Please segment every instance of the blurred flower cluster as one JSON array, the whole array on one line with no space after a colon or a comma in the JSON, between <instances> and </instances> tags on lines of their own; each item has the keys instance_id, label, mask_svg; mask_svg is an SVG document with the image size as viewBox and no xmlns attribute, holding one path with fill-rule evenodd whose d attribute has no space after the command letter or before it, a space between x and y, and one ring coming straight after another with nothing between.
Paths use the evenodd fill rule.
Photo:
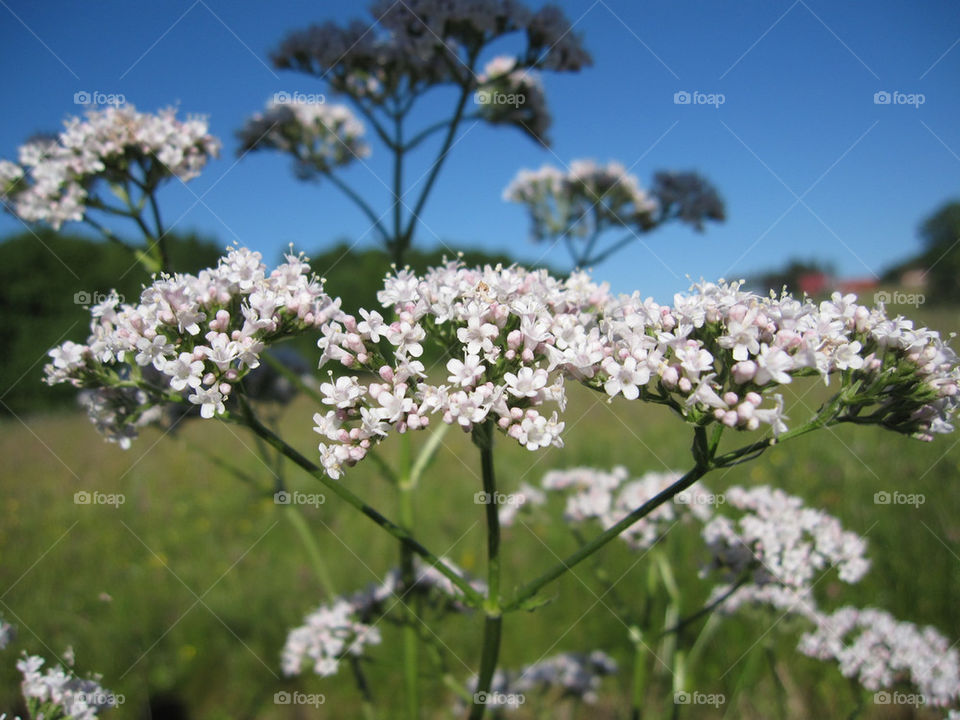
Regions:
<instances>
[{"instance_id":1,"label":"blurred flower cluster","mask_svg":"<svg viewBox=\"0 0 960 720\"><path fill-rule=\"evenodd\" d=\"M206 119L197 115L178 121L175 109L170 108L154 113L140 113L131 105L87 111L85 117L68 117L64 130L54 137L36 139L20 147L18 162L0 161L0 200L23 220L30 222L44 221L57 229L66 221L82 221L88 208L105 209L104 201L96 195L94 188L98 180L125 193L124 186L135 178L144 192L151 192L159 183L172 177L187 181L198 175L210 157L218 154L220 142L209 133Z\"/></svg>"},{"instance_id":2,"label":"blurred flower cluster","mask_svg":"<svg viewBox=\"0 0 960 720\"><path fill-rule=\"evenodd\" d=\"M40 656L25 656L16 664L22 675L21 689L31 718L47 720L95 720L100 713L117 705L120 698L101 686L99 677L81 678L59 665L41 670L46 661Z\"/></svg>"},{"instance_id":3,"label":"blurred flower cluster","mask_svg":"<svg viewBox=\"0 0 960 720\"><path fill-rule=\"evenodd\" d=\"M273 149L292 155L295 160L295 169L297 176L305 179L329 172L335 167L345 165L356 159L367 157L371 149L363 140L365 128L347 106L314 102L278 102L272 99L264 112L253 115L237 133L240 144L238 152L243 153L254 150Z\"/></svg>"},{"instance_id":4,"label":"blurred flower cluster","mask_svg":"<svg viewBox=\"0 0 960 720\"><path fill-rule=\"evenodd\" d=\"M413 584L405 587L400 569L396 568L388 572L381 583L372 585L363 591L338 597L316 609L305 617L304 624L289 631L282 655L282 670L288 676L301 674L307 661L312 672L322 676L329 676L338 673L340 660L348 656L361 656L367 646L381 644L381 634L376 626L382 617L403 603L413 602L414 596L422 597L434 606L444 610L465 611L467 607L461 603L463 596L458 588L433 567L418 561L415 568ZM486 590L485 583L470 579L470 585L481 592ZM465 577L463 571L445 560L459 576Z\"/></svg>"}]
</instances>

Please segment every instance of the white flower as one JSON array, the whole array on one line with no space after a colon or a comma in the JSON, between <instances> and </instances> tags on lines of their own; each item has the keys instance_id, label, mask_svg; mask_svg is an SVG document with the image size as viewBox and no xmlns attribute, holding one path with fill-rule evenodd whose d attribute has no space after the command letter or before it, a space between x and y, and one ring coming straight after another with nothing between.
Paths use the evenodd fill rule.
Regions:
<instances>
[{"instance_id":1,"label":"white flower","mask_svg":"<svg viewBox=\"0 0 960 720\"><path fill-rule=\"evenodd\" d=\"M517 373L505 373L504 378L507 385L507 391L514 396L531 398L537 396L545 387L549 378L548 373L542 369L525 366L519 369Z\"/></svg>"},{"instance_id":2,"label":"white flower","mask_svg":"<svg viewBox=\"0 0 960 720\"><path fill-rule=\"evenodd\" d=\"M446 367L449 373L448 381L462 387L469 387L474 386L484 372L485 368L478 355L467 354L463 361L455 358L448 361Z\"/></svg>"},{"instance_id":3,"label":"white flower","mask_svg":"<svg viewBox=\"0 0 960 720\"><path fill-rule=\"evenodd\" d=\"M195 360L192 353L180 353L178 358L165 362L161 369L165 374L170 376L170 388L180 392L188 387L195 389L200 386L203 373L204 363L199 360Z\"/></svg>"},{"instance_id":4,"label":"white flower","mask_svg":"<svg viewBox=\"0 0 960 720\"><path fill-rule=\"evenodd\" d=\"M224 397L219 390L212 388L207 389L201 387L196 389L188 398L191 403L201 406L201 417L208 419L225 412Z\"/></svg>"}]
</instances>

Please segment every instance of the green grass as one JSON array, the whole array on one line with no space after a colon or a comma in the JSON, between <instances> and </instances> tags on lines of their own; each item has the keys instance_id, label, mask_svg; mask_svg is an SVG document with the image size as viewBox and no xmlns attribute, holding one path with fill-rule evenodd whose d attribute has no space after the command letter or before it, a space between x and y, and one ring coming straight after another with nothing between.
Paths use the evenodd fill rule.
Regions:
<instances>
[{"instance_id":1,"label":"green grass","mask_svg":"<svg viewBox=\"0 0 960 720\"><path fill-rule=\"evenodd\" d=\"M279 678L279 653L287 631L324 597L284 507L272 503L273 481L249 432L213 422L191 421L171 436L148 430L128 452L103 443L83 417L67 413L4 421L0 438L3 492L0 501L0 612L19 627L19 637L0 657L0 711L16 708L18 677L13 660L23 649L49 658L73 645L79 671L100 671L106 686L127 696L114 718L141 718L148 696L166 693L181 698L196 718L359 717L359 697L345 669L335 678ZM960 501L955 484L960 468L960 448L952 435L927 444L871 428L845 427L816 433L771 450L753 463L709 475L704 482L718 493L733 484L775 484L838 516L848 528L867 535L873 567L865 582L850 588L830 577L816 587L823 606L876 605L905 620L934 625L950 638L960 639L955 597L960 593ZM690 679L689 688L724 694L729 702L716 713L701 707L681 709L680 718L844 717L854 707L849 687L833 666L803 658L793 650L799 628L758 613L725 621ZM617 580L615 601L595 578L589 561L546 590L552 601L535 613L506 617L502 661L507 668L535 661L545 653L603 648L622 662L619 675L605 681L602 700L596 707L567 707L546 717L626 718L629 705L630 650L621 610L639 611L651 563L616 542L598 556L606 573ZM689 466L690 429L661 409L626 403L608 404L583 389L571 393L566 447L533 455L500 437L496 449L497 479L506 493L523 481L536 483L549 468L625 464L633 473ZM452 431L417 492L417 533L428 547L477 573L483 572L482 508L472 502L480 484L477 453L465 435ZM397 561L398 549L385 533L328 494L327 503L305 513L339 592L375 583ZM539 520L505 531L504 589L509 589L577 547L563 523ZM661 548L673 565L688 612L696 609L710 587L697 577L704 552L692 528L672 532ZM433 627L444 643L448 672L461 679L477 671L481 618L466 615L446 617ZM374 649L369 671L375 693L391 718L403 688L399 630L385 623L383 646ZM388 515L396 518L396 494L369 462L347 472L345 483ZM313 456L312 403L300 398L280 418L281 434L308 456ZM449 717L451 698L433 667L424 665L424 697L431 708L425 717ZM792 425L814 410L823 388L799 383L788 390ZM273 693L283 689L325 694L321 711L273 705ZM874 504L875 491L923 492L927 501L918 508ZM125 494L120 508L74 504L77 490ZM288 466L289 484L305 492L322 492L317 482ZM956 328L956 313L925 313L924 321L935 327ZM925 717L901 713L868 704L864 718ZM662 676L654 678L650 706L672 696ZM243 469L244 481L223 468L222 461ZM400 449L393 439L383 449L388 460ZM768 651L772 651L779 682L774 682Z\"/></svg>"}]
</instances>

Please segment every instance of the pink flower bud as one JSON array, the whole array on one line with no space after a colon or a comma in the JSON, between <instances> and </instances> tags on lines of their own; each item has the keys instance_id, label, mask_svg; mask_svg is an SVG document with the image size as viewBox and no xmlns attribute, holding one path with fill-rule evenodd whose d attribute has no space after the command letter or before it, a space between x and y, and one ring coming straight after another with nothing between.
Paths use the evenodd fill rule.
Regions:
<instances>
[{"instance_id":1,"label":"pink flower bud","mask_svg":"<svg viewBox=\"0 0 960 720\"><path fill-rule=\"evenodd\" d=\"M665 368L661 376L661 379L665 387L670 389L675 388L679 380L679 370L674 366L670 366Z\"/></svg>"},{"instance_id":2,"label":"pink flower bud","mask_svg":"<svg viewBox=\"0 0 960 720\"><path fill-rule=\"evenodd\" d=\"M379 376L384 380L388 382L392 382L394 377L394 372L392 368L388 365L384 365L380 367L378 372Z\"/></svg>"},{"instance_id":3,"label":"pink flower bud","mask_svg":"<svg viewBox=\"0 0 960 720\"><path fill-rule=\"evenodd\" d=\"M738 423L739 419L738 415L736 411L731 410L724 413L722 420L723 424L729 427L735 427Z\"/></svg>"},{"instance_id":4,"label":"pink flower bud","mask_svg":"<svg viewBox=\"0 0 960 720\"><path fill-rule=\"evenodd\" d=\"M755 377L757 370L756 364L752 361L747 360L735 364L732 369L733 380L738 384L743 384L750 381Z\"/></svg>"},{"instance_id":5,"label":"pink flower bud","mask_svg":"<svg viewBox=\"0 0 960 720\"><path fill-rule=\"evenodd\" d=\"M739 398L736 393L732 392L726 392L722 398L727 405L733 406L737 404L739 400Z\"/></svg>"},{"instance_id":6,"label":"pink flower bud","mask_svg":"<svg viewBox=\"0 0 960 720\"><path fill-rule=\"evenodd\" d=\"M691 391L692 387L691 381L685 377L681 377L677 384L681 392L685 393L689 393Z\"/></svg>"},{"instance_id":7,"label":"pink flower bud","mask_svg":"<svg viewBox=\"0 0 960 720\"><path fill-rule=\"evenodd\" d=\"M746 395L745 400L755 406L759 406L762 401L762 396L755 392L751 392Z\"/></svg>"}]
</instances>

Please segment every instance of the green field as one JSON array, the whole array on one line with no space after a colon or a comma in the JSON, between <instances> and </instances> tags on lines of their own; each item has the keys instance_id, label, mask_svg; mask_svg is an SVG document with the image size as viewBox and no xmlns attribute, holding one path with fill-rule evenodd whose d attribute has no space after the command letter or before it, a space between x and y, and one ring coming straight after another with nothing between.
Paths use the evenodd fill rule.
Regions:
<instances>
[{"instance_id":1,"label":"green field","mask_svg":"<svg viewBox=\"0 0 960 720\"><path fill-rule=\"evenodd\" d=\"M336 678L281 678L278 658L287 631L323 599L323 591L285 507L273 504L273 475L248 431L212 421L189 420L173 434L149 429L127 452L104 443L80 414L65 413L4 420L0 446L4 490L0 499L0 612L19 629L17 639L0 657L0 710L16 710L18 676L13 660L23 650L52 659L69 645L76 650L77 670L102 672L104 686L125 695L127 702L110 717L145 718L148 698L179 698L195 718L359 717L359 695L346 668ZM876 605L905 620L934 625L949 638L960 639L960 498L953 484L960 473L958 437L946 436L929 445L874 428L842 427L800 437L748 464L709 475L704 483L717 493L734 484L771 483L828 510L868 539L873 566L864 583L849 588L831 577L816 586L823 606ZM724 693L727 702L719 708L678 708L678 718L845 718L855 706L851 689L834 667L802 657L793 650L800 627L757 613L729 619L718 632L686 685L703 693ZM506 618L502 658L505 668L533 662L546 653L603 649L621 661L621 673L606 680L600 702L592 708L567 704L540 716L533 701L514 717L628 718L631 651L619 605L641 604L651 562L616 542L599 555L604 573L617 580L615 594L605 595L589 561L547 589L552 601L532 615L517 613ZM532 455L505 438L497 441L496 465L500 486L507 493L523 481L537 483L549 468L626 465L632 473L689 467L690 429L661 408L606 401L579 388L571 393L565 447ZM480 574L484 568L483 508L472 501L480 486L476 451L466 436L452 430L417 492L417 533L429 548ZM377 582L398 558L397 544L375 526L327 492L327 503L304 511L339 592ZM560 520L514 527L504 533L505 589L513 586L577 547ZM688 612L695 611L710 588L697 577L705 553L695 533L679 528L658 548L670 561ZM444 647L446 670L461 681L477 670L481 618L458 614L432 624ZM367 668L374 693L389 719L403 689L400 632L384 623L384 639ZM389 516L396 517L396 494L369 461L348 472L343 482ZM313 402L301 397L280 414L281 434L308 456L314 456ZM453 694L441 684L441 672L426 660L421 667L429 717L449 717ZM788 388L790 424L799 423L816 408L823 387L798 383ZM294 689L326 696L319 710L274 705L274 692ZM874 504L877 490L923 493L920 507ZM76 491L124 494L120 508L74 504ZM654 676L648 707L674 709L668 682ZM863 718L937 717L868 703ZM320 484L290 466L284 469L292 489L322 493ZM926 312L919 319L942 330L958 327L956 312ZM394 440L382 448L388 461L400 448Z\"/></svg>"}]
</instances>

